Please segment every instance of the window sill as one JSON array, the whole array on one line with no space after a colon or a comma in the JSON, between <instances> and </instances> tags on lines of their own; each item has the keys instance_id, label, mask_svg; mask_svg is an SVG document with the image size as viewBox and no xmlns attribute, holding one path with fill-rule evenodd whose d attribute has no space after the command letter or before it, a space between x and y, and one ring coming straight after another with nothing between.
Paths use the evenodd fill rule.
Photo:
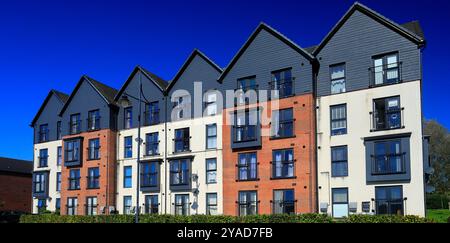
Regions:
<instances>
[{"instance_id":1,"label":"window sill","mask_svg":"<svg viewBox=\"0 0 450 243\"><path fill-rule=\"evenodd\" d=\"M294 177L271 177L270 180L288 180L297 179L297 176L292 176Z\"/></svg>"},{"instance_id":2,"label":"window sill","mask_svg":"<svg viewBox=\"0 0 450 243\"><path fill-rule=\"evenodd\" d=\"M407 128L404 126L402 126L397 128L393 128L377 129L371 129L370 132L372 133L377 132L390 131L401 130Z\"/></svg>"},{"instance_id":3,"label":"window sill","mask_svg":"<svg viewBox=\"0 0 450 243\"><path fill-rule=\"evenodd\" d=\"M405 172L398 172L394 173L379 173L373 174L373 173L370 175L375 177L378 176L389 176L404 175L408 173Z\"/></svg>"},{"instance_id":4,"label":"window sill","mask_svg":"<svg viewBox=\"0 0 450 243\"><path fill-rule=\"evenodd\" d=\"M159 154L155 154L149 155L147 154L143 156L148 158L149 157L154 157L161 156L161 154L157 153Z\"/></svg>"},{"instance_id":5,"label":"window sill","mask_svg":"<svg viewBox=\"0 0 450 243\"><path fill-rule=\"evenodd\" d=\"M185 151L179 151L171 153L174 155L184 154L188 153L192 153L192 150L187 150Z\"/></svg>"},{"instance_id":6,"label":"window sill","mask_svg":"<svg viewBox=\"0 0 450 243\"><path fill-rule=\"evenodd\" d=\"M95 187L89 188L89 187L85 189L90 190L99 190L100 188L101 187L97 187L93 188Z\"/></svg>"},{"instance_id":7,"label":"window sill","mask_svg":"<svg viewBox=\"0 0 450 243\"><path fill-rule=\"evenodd\" d=\"M369 88L375 88L387 86L399 84L403 83L403 81L401 80L397 81L399 82L391 83L385 83L377 85L375 84L371 84L370 83Z\"/></svg>"},{"instance_id":8,"label":"window sill","mask_svg":"<svg viewBox=\"0 0 450 243\"><path fill-rule=\"evenodd\" d=\"M68 191L77 191L82 190L80 188L78 189L68 189Z\"/></svg>"},{"instance_id":9,"label":"window sill","mask_svg":"<svg viewBox=\"0 0 450 243\"><path fill-rule=\"evenodd\" d=\"M97 161L101 160L101 158L97 158L93 159L90 158L86 160L89 161Z\"/></svg>"},{"instance_id":10,"label":"window sill","mask_svg":"<svg viewBox=\"0 0 450 243\"><path fill-rule=\"evenodd\" d=\"M296 135L294 135L292 136L278 137L270 137L269 141L270 140L276 140L289 139L296 138Z\"/></svg>"},{"instance_id":11,"label":"window sill","mask_svg":"<svg viewBox=\"0 0 450 243\"><path fill-rule=\"evenodd\" d=\"M242 180L237 179L236 182L255 182L260 181L260 178L256 178L258 179L254 179Z\"/></svg>"}]
</instances>

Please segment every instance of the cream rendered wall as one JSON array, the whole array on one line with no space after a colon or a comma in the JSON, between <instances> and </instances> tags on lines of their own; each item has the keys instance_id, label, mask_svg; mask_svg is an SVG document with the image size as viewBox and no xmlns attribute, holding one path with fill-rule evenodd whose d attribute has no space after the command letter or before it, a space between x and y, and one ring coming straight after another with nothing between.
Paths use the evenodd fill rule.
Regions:
<instances>
[{"instance_id":1,"label":"cream rendered wall","mask_svg":"<svg viewBox=\"0 0 450 243\"><path fill-rule=\"evenodd\" d=\"M424 195L422 135L421 92L420 81L414 81L400 84L340 94L318 98L317 122L318 126L318 169L319 203L329 203L328 214L332 213L331 188L348 188L349 202L357 202L358 208L357 213L362 213L362 201L370 202L375 196L375 186L403 185L403 197L407 198L405 205L405 215L412 215L425 216ZM363 138L368 137L406 133L412 132L410 143L411 159L411 183L395 183L371 185L366 184L366 155ZM400 95L400 105L405 109L403 115L405 128L398 130L370 132L371 118L370 113L373 109L373 99L388 97ZM348 145L348 177L338 178L331 178L331 147ZM347 135L335 136L330 136L330 106L347 103ZM370 210L374 209L372 205Z\"/></svg>"},{"instance_id":2,"label":"cream rendered wall","mask_svg":"<svg viewBox=\"0 0 450 243\"><path fill-rule=\"evenodd\" d=\"M49 176L49 197L47 200L47 210L55 212L56 208L56 198L61 198L60 192L56 191L57 176L57 172L61 172L61 166L57 166L57 148L62 145L62 140L57 140L59 141L55 141L44 143L34 144L34 167L33 172L46 171L50 171ZM38 168L39 164L39 154L41 149L48 149L48 167L44 168ZM34 214L38 213L37 207L38 203L37 199L33 198L33 204L32 213ZM65 178L61 178L62 181Z\"/></svg>"},{"instance_id":3,"label":"cream rendered wall","mask_svg":"<svg viewBox=\"0 0 450 243\"><path fill-rule=\"evenodd\" d=\"M223 210L222 205L222 139L222 115L208 117L167 123L168 132L167 135L167 157L171 157L191 155L195 157L192 162L192 174L198 174L198 181L192 181L192 186L193 190L197 188L200 191L197 197L190 191L170 192L170 167L169 160L167 160L167 172L163 163L161 164L160 189L160 193L146 193L140 192L140 205L144 206L144 200L146 195L157 195L160 203L160 213L174 214L174 209L173 205L176 194L189 194L190 202L198 202L198 208L190 210L191 214L206 214L206 193L217 193L218 209L218 213L222 214ZM117 187L117 209L119 213L123 213L123 196L132 196L133 208L136 203L136 164L137 148L135 140L138 135L137 129L119 131L118 136ZM174 146L173 141L176 128L190 128L191 141L190 139L191 152L177 155L173 155L173 150ZM142 159L164 159L165 145L164 123L159 125L142 128L142 137L145 143L145 134L159 131L159 148L160 156L145 157L141 156ZM206 159L217 158L217 184L206 184ZM217 124L217 149L211 150L206 150L206 125ZM133 188L123 188L123 178L124 166L132 166L133 173L132 184ZM133 159L124 159L124 137L133 136ZM167 186L168 195L164 198L165 187ZM141 152L143 154L146 145L142 145ZM165 180L164 175L167 175L167 185L165 185ZM166 199L167 209L165 207L164 199ZM140 211L144 212L143 207Z\"/></svg>"}]
</instances>

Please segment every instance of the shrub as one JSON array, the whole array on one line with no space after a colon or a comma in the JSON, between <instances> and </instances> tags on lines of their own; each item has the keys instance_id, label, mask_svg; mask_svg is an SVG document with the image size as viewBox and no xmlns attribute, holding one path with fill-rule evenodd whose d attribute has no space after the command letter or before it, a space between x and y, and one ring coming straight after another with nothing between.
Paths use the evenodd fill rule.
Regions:
<instances>
[{"instance_id":1,"label":"shrub","mask_svg":"<svg viewBox=\"0 0 450 243\"><path fill-rule=\"evenodd\" d=\"M427 194L426 197L426 201L427 209L448 209L449 201L450 201L449 196L447 196L443 194L439 194L435 193L437 194Z\"/></svg>"},{"instance_id":2,"label":"shrub","mask_svg":"<svg viewBox=\"0 0 450 243\"><path fill-rule=\"evenodd\" d=\"M432 223L435 222L431 219L423 218L416 216L399 216L377 215L350 215L349 217L344 219L343 222L346 223Z\"/></svg>"}]
</instances>

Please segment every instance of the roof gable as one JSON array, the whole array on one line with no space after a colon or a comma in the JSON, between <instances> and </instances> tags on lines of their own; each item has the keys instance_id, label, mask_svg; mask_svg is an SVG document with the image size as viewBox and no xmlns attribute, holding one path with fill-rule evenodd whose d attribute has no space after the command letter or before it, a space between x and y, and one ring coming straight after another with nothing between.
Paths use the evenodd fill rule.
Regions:
<instances>
[{"instance_id":1,"label":"roof gable","mask_svg":"<svg viewBox=\"0 0 450 243\"><path fill-rule=\"evenodd\" d=\"M265 23L261 23L233 58L222 74L217 81L222 82L226 76L234 66L242 55L243 55L252 43L260 33L264 30L287 45L292 48L304 57L311 62L314 62L315 57L292 41Z\"/></svg>"},{"instance_id":2,"label":"roof gable","mask_svg":"<svg viewBox=\"0 0 450 243\"><path fill-rule=\"evenodd\" d=\"M420 36L411 30L413 27L412 23L405 26L400 25L392 21L371 9L357 2L355 2L352 6L325 37L319 45L315 49L314 47L313 55L317 55L323 48L333 37L339 30L356 11L358 11L373 19L379 23L396 32L408 39L419 45L424 45L425 41L423 37ZM415 24L413 28L416 28Z\"/></svg>"},{"instance_id":3,"label":"roof gable","mask_svg":"<svg viewBox=\"0 0 450 243\"><path fill-rule=\"evenodd\" d=\"M37 121L47 105L50 100L51 100L52 96L56 97L58 101L60 101L62 106L63 105L67 102L69 96L68 95L56 90L54 90L52 89L48 94L43 103L39 109L38 113L36 114L31 123L30 126L33 127Z\"/></svg>"},{"instance_id":4,"label":"roof gable","mask_svg":"<svg viewBox=\"0 0 450 243\"><path fill-rule=\"evenodd\" d=\"M81 86L84 82L88 83L102 98L108 105L113 105L114 103L114 98L117 94L117 90L100 82L93 79L85 75L83 75L77 85L64 105L59 115L62 116L75 95L76 95Z\"/></svg>"},{"instance_id":5,"label":"roof gable","mask_svg":"<svg viewBox=\"0 0 450 243\"><path fill-rule=\"evenodd\" d=\"M125 91L128 86L138 72L140 72L146 76L152 83L158 87L161 92L165 92L165 91L167 87L167 82L155 74L140 66L136 66L133 71L130 75L127 80L118 92L114 98L114 102L115 100L117 102Z\"/></svg>"},{"instance_id":6,"label":"roof gable","mask_svg":"<svg viewBox=\"0 0 450 243\"><path fill-rule=\"evenodd\" d=\"M221 68L209 58L207 56L197 49L195 49L188 58L177 73L174 78L169 84L167 88L167 91L171 91L170 90L181 77L186 70L197 56L199 57L216 70L220 75L223 71L222 68Z\"/></svg>"}]
</instances>

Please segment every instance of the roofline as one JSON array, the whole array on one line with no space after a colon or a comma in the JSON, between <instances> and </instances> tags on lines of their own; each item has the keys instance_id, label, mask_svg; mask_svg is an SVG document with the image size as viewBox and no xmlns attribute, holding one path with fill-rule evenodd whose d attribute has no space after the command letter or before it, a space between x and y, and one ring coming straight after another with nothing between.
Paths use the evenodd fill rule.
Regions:
<instances>
[{"instance_id":1,"label":"roofline","mask_svg":"<svg viewBox=\"0 0 450 243\"><path fill-rule=\"evenodd\" d=\"M54 89L51 89L48 94L38 111L38 112L35 116L30 124L30 127L34 127L35 124L38 119L43 111L45 107L50 99L52 95L55 95L60 102L64 105L66 103L55 93L58 92L59 92L63 94L65 93L58 91Z\"/></svg>"},{"instance_id":2,"label":"roofline","mask_svg":"<svg viewBox=\"0 0 450 243\"><path fill-rule=\"evenodd\" d=\"M123 93L138 71L139 71L142 73L158 87L161 91L161 92L165 92L165 88L161 87L152 77L148 75L146 71L144 71L140 65L137 65L129 76L126 81L116 95L114 99L116 102L119 100Z\"/></svg>"},{"instance_id":3,"label":"roofline","mask_svg":"<svg viewBox=\"0 0 450 243\"><path fill-rule=\"evenodd\" d=\"M194 49L193 51L185 62L172 80L168 85L165 92L169 92L173 86L179 79L197 55L199 56L215 69L221 74L223 73L223 69L221 68L214 62L198 49Z\"/></svg>"},{"instance_id":4,"label":"roofline","mask_svg":"<svg viewBox=\"0 0 450 243\"><path fill-rule=\"evenodd\" d=\"M414 42L420 46L424 46L426 43L425 39L424 39L391 20L390 20L377 12L362 4L356 1L344 15L331 30L313 52L313 55L316 56L343 25L350 18L353 13L357 10L378 22L382 24L405 37Z\"/></svg>"},{"instance_id":5,"label":"roofline","mask_svg":"<svg viewBox=\"0 0 450 243\"><path fill-rule=\"evenodd\" d=\"M83 81L87 81L94 89L103 99L108 105L112 105L111 104L108 100L98 89L91 81L91 78L86 75L83 75L78 82L75 88L72 92L69 98L65 104L64 105L59 114L59 116L62 116L75 95L83 82Z\"/></svg>"},{"instance_id":6,"label":"roofline","mask_svg":"<svg viewBox=\"0 0 450 243\"><path fill-rule=\"evenodd\" d=\"M261 31L265 30L275 37L277 38L295 50L311 62L311 63L315 61L315 57L310 53L305 50L299 46L294 42L276 30L262 21L259 25L244 44L233 58L224 71L218 79L221 84L223 80L239 59Z\"/></svg>"}]
</instances>

